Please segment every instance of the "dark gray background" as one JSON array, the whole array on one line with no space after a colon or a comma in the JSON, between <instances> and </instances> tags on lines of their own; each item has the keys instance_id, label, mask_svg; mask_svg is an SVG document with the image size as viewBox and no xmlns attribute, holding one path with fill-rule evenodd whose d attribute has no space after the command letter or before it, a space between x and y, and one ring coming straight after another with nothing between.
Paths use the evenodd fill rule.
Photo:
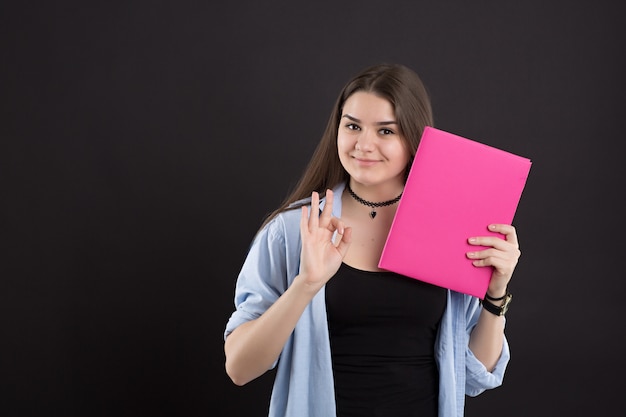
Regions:
<instances>
[{"instance_id":1,"label":"dark gray background","mask_svg":"<svg viewBox=\"0 0 626 417\"><path fill-rule=\"evenodd\" d=\"M0 415L12 416L263 416L267 409L272 373L242 387L235 387L224 374L222 332L232 309L233 284L251 239L263 216L277 205L300 174L322 132L338 90L357 70L377 62L401 62L421 74L432 96L437 127L528 157L534 163L515 218L523 254L510 287L515 297L506 323L513 356L503 386L468 401L466 416L603 416L620 409L626 345L623 332L624 256L624 213L623 99L625 92L624 20L619 1L445 1L225 2L156 0L139 2L4 2L0 10L1 73L0 86Z\"/></svg>"}]
</instances>

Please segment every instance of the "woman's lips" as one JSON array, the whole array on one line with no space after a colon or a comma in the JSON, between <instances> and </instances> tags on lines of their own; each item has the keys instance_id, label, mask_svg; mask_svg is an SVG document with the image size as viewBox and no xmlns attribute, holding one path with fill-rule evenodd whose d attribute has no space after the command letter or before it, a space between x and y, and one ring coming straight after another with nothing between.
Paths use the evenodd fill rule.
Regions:
<instances>
[{"instance_id":1,"label":"woman's lips","mask_svg":"<svg viewBox=\"0 0 626 417\"><path fill-rule=\"evenodd\" d=\"M356 162L358 164L362 166L371 166L376 164L377 162L378 164L378 160L365 159L356 157L354 157L354 159Z\"/></svg>"}]
</instances>

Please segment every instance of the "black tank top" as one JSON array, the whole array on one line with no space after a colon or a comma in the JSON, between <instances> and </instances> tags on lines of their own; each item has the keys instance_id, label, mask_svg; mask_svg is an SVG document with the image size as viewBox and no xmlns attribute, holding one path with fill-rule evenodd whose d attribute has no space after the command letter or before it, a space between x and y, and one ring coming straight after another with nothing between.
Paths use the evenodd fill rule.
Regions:
<instances>
[{"instance_id":1,"label":"black tank top","mask_svg":"<svg viewBox=\"0 0 626 417\"><path fill-rule=\"evenodd\" d=\"M343 263L337 273L326 285L326 300L338 417L365 416L407 417L411 416L437 416L439 387L437 366L434 357L434 347L439 323L446 306L446 289L391 272L373 272L359 270Z\"/></svg>"}]
</instances>

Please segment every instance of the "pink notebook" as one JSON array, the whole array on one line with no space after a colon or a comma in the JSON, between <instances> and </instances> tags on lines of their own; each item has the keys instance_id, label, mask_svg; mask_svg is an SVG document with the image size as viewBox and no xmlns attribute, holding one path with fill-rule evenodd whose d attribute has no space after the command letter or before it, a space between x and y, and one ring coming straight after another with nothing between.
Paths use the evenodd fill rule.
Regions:
<instances>
[{"instance_id":1,"label":"pink notebook","mask_svg":"<svg viewBox=\"0 0 626 417\"><path fill-rule=\"evenodd\" d=\"M430 127L425 128L379 263L381 268L452 290L483 298L493 271L491 267L476 268L466 256L466 252L483 248L467 244L467 239L472 236L502 235L487 231L487 225L491 223L511 224L532 164L529 159L450 133Z\"/></svg>"}]
</instances>

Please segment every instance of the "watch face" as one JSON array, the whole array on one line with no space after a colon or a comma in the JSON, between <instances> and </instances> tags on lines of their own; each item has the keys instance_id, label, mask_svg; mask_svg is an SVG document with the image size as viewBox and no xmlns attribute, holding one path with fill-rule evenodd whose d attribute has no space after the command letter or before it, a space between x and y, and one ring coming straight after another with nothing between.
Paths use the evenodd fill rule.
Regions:
<instances>
[{"instance_id":1,"label":"watch face","mask_svg":"<svg viewBox=\"0 0 626 417\"><path fill-rule=\"evenodd\" d=\"M501 313L499 314L503 315L507 312L512 298L512 296L511 294L507 294L507 295L502 306L501 307Z\"/></svg>"}]
</instances>

